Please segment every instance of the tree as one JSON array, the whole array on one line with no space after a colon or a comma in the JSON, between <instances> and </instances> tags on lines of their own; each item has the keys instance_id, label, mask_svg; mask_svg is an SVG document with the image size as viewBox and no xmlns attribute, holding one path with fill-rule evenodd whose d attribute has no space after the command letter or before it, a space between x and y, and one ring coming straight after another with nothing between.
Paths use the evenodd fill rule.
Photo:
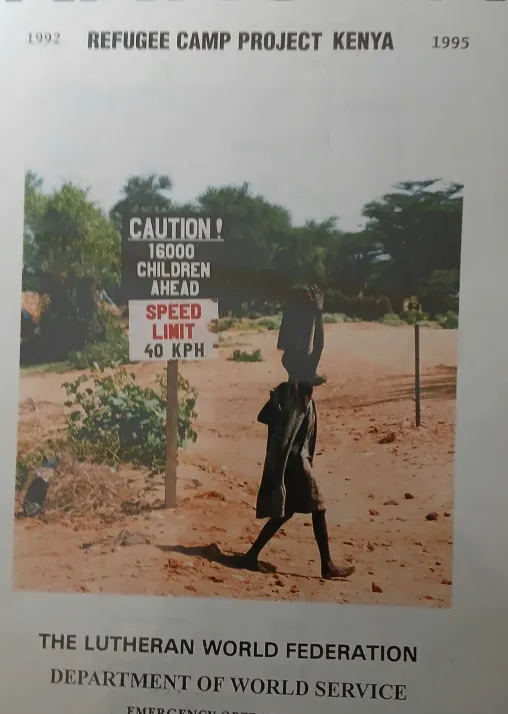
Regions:
<instances>
[{"instance_id":1,"label":"tree","mask_svg":"<svg viewBox=\"0 0 508 714\"><path fill-rule=\"evenodd\" d=\"M362 214L367 218L366 230L382 247L384 263L377 288L387 294L399 304L406 296L419 295L435 270L459 271L462 221L462 185L454 183L441 188L437 179L422 181L404 182L397 185L394 192L386 194L379 200L367 203Z\"/></svg>"},{"instance_id":2,"label":"tree","mask_svg":"<svg viewBox=\"0 0 508 714\"><path fill-rule=\"evenodd\" d=\"M171 178L167 175L151 174L145 177L141 176L131 176L124 185L121 191L123 198L114 205L110 212L110 217L120 229L122 217L129 213L163 212L171 210L173 204L171 199L168 195L173 186Z\"/></svg>"},{"instance_id":3,"label":"tree","mask_svg":"<svg viewBox=\"0 0 508 714\"><path fill-rule=\"evenodd\" d=\"M46 198L44 210L39 222L38 230L35 236L39 261L39 271L44 274L49 274L62 282L76 278L89 279L97 289L107 281L118 282L120 277L120 246L118 232L104 213L96 204L88 199L88 192L70 183L65 183L60 189Z\"/></svg>"},{"instance_id":4,"label":"tree","mask_svg":"<svg viewBox=\"0 0 508 714\"><path fill-rule=\"evenodd\" d=\"M88 199L87 191L66 182L59 190L44 198L44 208L38 217L32 238L37 264L34 274L41 292L48 294L51 304L41 318L40 335L37 345L33 345L37 358L50 360L66 358L69 351L83 348L87 341L99 339L104 335L108 318L98 306L97 293L107 283L118 283L120 275L120 241L116 228L100 208Z\"/></svg>"},{"instance_id":5,"label":"tree","mask_svg":"<svg viewBox=\"0 0 508 714\"><path fill-rule=\"evenodd\" d=\"M37 290L37 283L34 277L36 272L38 263L37 246L35 240L35 236L38 230L41 218L44 212L45 202L45 197L42 191L43 184L43 180L39 175L32 171L28 171L25 175L24 218L23 245L23 290Z\"/></svg>"},{"instance_id":6,"label":"tree","mask_svg":"<svg viewBox=\"0 0 508 714\"><path fill-rule=\"evenodd\" d=\"M329 259L339 238L340 234L336 227L336 219L332 217L321 222L313 221L308 221L302 226L292 228L289 241L285 241L285 249L278 252L277 259L279 266L285 266L286 271L290 272L296 284L317 284L322 288L327 287L329 276Z\"/></svg>"},{"instance_id":7,"label":"tree","mask_svg":"<svg viewBox=\"0 0 508 714\"><path fill-rule=\"evenodd\" d=\"M368 231L361 231L357 233L346 233L338 235L331 245L326 257L327 279L327 286L335 290L339 289L344 295L356 297L369 293L373 283L379 274L381 267L380 260L381 246L373 233Z\"/></svg>"},{"instance_id":8,"label":"tree","mask_svg":"<svg viewBox=\"0 0 508 714\"><path fill-rule=\"evenodd\" d=\"M264 304L278 299L286 284L291 278L287 270L277 270L276 256L280 248L292 233L291 219L288 211L280 206L269 202L264 198L251 192L249 184L245 183L240 186L233 185L207 189L197 200L196 210L222 218L227 229L227 245L221 254L216 273L216 281L222 312L231 312L239 316L260 309Z\"/></svg>"}]
</instances>

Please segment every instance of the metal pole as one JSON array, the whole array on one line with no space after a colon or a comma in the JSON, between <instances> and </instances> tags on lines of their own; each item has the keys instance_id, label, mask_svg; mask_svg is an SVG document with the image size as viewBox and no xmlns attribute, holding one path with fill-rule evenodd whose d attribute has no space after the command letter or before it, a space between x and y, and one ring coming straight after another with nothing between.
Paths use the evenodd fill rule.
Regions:
<instances>
[{"instance_id":1,"label":"metal pole","mask_svg":"<svg viewBox=\"0 0 508 714\"><path fill-rule=\"evenodd\" d=\"M416 409L415 422L418 428L421 424L421 397L420 374L420 325L415 322L414 328L415 350L415 411Z\"/></svg>"},{"instance_id":2,"label":"metal pole","mask_svg":"<svg viewBox=\"0 0 508 714\"><path fill-rule=\"evenodd\" d=\"M177 484L178 442L178 361L167 361L167 407L166 430L166 460L165 483L165 508L175 508L177 504L176 491Z\"/></svg>"}]
</instances>

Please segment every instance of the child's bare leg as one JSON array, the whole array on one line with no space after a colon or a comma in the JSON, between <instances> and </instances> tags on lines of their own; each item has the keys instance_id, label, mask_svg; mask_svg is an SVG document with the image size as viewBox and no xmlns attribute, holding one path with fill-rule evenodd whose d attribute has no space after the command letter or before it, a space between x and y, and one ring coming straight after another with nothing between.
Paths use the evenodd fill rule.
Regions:
<instances>
[{"instance_id":1,"label":"child's bare leg","mask_svg":"<svg viewBox=\"0 0 508 714\"><path fill-rule=\"evenodd\" d=\"M319 511L312 514L313 529L320 555L321 563L321 569L322 577L327 579L340 578L347 578L355 572L355 567L347 565L335 565L332 560L329 545L329 540L327 528L325 511Z\"/></svg>"},{"instance_id":2,"label":"child's bare leg","mask_svg":"<svg viewBox=\"0 0 508 714\"><path fill-rule=\"evenodd\" d=\"M279 530L292 516L292 514L282 518L271 518L262 528L256 540L247 553L242 558L242 566L250 569L257 570L259 569L258 558L263 549Z\"/></svg>"}]
</instances>

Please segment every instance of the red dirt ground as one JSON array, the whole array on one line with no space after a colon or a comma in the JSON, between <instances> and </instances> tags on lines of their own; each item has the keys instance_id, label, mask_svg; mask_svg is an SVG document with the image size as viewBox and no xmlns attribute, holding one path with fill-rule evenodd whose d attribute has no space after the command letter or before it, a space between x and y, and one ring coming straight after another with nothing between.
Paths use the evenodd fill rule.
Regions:
<instances>
[{"instance_id":1,"label":"red dirt ground","mask_svg":"<svg viewBox=\"0 0 508 714\"><path fill-rule=\"evenodd\" d=\"M91 518L47 523L37 519L15 521L14 587L24 590L194 596L438 607L451 606L453 481L457 332L421 329L422 427L414 428L413 371L413 329L366 324L326 325L326 342L321 366L329 382L315 391L319 420L316 472L327 500L329 528L335 561L354 563L357 572L347 581L323 581L319 576L319 561L309 516L295 516L268 546L262 557L278 569L270 575L233 570L217 561L214 543L225 553L245 551L262 524L254 518L255 497L264 458L266 431L255 419L271 388L285 378L276 347L276 332L227 334L219 361L181 365L182 371L198 389L198 442L180 455L177 510L154 509L134 516L120 513L108 523ZM20 446L34 445L63 424L65 395L60 385L73 376L47 373L22 376L20 390ZM164 498L163 479L124 468L136 498L151 505ZM243 349L261 349L265 362L237 363L226 360L240 343ZM140 380L149 384L162 367L147 363L133 366ZM143 542L122 546L120 532L127 531ZM425 520L430 511L438 514L437 520Z\"/></svg>"}]
</instances>

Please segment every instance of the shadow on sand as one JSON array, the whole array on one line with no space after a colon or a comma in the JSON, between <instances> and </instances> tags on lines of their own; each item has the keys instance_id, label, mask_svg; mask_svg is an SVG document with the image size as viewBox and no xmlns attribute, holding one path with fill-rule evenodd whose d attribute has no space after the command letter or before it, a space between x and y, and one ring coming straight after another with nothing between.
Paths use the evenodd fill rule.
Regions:
<instances>
[{"instance_id":1,"label":"shadow on sand","mask_svg":"<svg viewBox=\"0 0 508 714\"><path fill-rule=\"evenodd\" d=\"M246 569L242 560L244 553L235 553L227 554L222 552L218 545L214 543L204 546L185 546L179 545L157 546L162 552L170 554L172 553L179 554L189 557L196 557L206 561L216 563L232 569ZM273 565L264 561L259 561L259 572L268 573L274 573L278 571Z\"/></svg>"},{"instance_id":2,"label":"shadow on sand","mask_svg":"<svg viewBox=\"0 0 508 714\"><path fill-rule=\"evenodd\" d=\"M211 562L217 563L231 569L238 570L244 569L248 570L241 565L241 559L244 553L236 553L226 554L222 552L218 545L214 543L204 546L183 546L179 545L157 546L162 552L169 554L173 553L183 555L189 557L202 559ZM283 576L308 580L322 580L321 574L314 576L307 574L288 572L277 569L273 564L265 561L259 561L259 572L266 574L277 574Z\"/></svg>"}]
</instances>

